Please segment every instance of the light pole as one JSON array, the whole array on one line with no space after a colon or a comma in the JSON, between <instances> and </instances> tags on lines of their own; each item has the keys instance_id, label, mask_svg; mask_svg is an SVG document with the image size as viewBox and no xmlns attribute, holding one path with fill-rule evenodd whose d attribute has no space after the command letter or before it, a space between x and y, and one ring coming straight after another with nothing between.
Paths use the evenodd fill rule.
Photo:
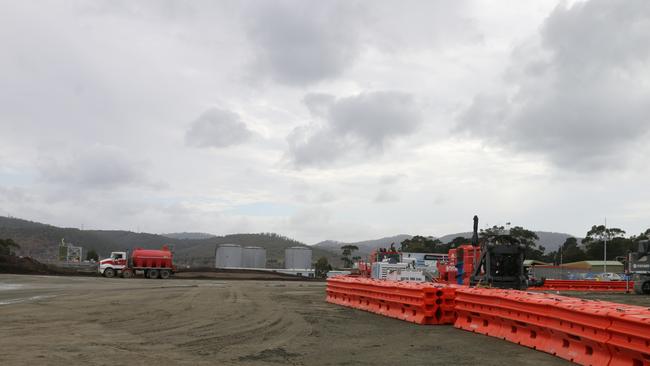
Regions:
<instances>
[{"instance_id":1,"label":"light pole","mask_svg":"<svg viewBox=\"0 0 650 366\"><path fill-rule=\"evenodd\" d=\"M605 261L602 263L604 263L603 267L604 273L607 273L607 216L605 216L605 244L603 250L603 256Z\"/></svg>"},{"instance_id":2,"label":"light pole","mask_svg":"<svg viewBox=\"0 0 650 366\"><path fill-rule=\"evenodd\" d=\"M564 261L564 245L560 245L560 278L564 279L564 268L562 265Z\"/></svg>"}]
</instances>

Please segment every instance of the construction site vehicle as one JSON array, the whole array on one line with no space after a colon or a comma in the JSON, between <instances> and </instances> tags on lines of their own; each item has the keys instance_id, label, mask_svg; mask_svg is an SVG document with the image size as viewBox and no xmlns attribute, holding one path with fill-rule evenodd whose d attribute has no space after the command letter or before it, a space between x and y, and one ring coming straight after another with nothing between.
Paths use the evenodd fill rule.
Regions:
<instances>
[{"instance_id":1,"label":"construction site vehicle","mask_svg":"<svg viewBox=\"0 0 650 366\"><path fill-rule=\"evenodd\" d=\"M528 287L527 278L523 264L525 257L525 247L516 243L509 244L485 242L481 247L481 256L470 280L470 286L476 286L483 285L498 288L505 288L523 290Z\"/></svg>"},{"instance_id":2,"label":"construction site vehicle","mask_svg":"<svg viewBox=\"0 0 650 366\"><path fill-rule=\"evenodd\" d=\"M505 230L497 235L482 241L472 268L466 271L473 271L470 280L470 286L483 286L523 290L528 287L527 275L524 267L525 253L525 248L517 239L510 235L509 230ZM476 247L478 244L478 217L474 215L474 231L472 241L472 246Z\"/></svg>"},{"instance_id":3,"label":"construction site vehicle","mask_svg":"<svg viewBox=\"0 0 650 366\"><path fill-rule=\"evenodd\" d=\"M386 262L386 264L395 264L400 262L401 258L401 253L396 250L392 244L390 248L380 248L376 250L372 251L367 261L359 261L357 265L361 276L369 278L372 277L377 278L373 276L374 271L379 271L379 273L384 273L384 279L388 269L387 267L385 272L381 268L377 269L377 265L374 263Z\"/></svg>"},{"instance_id":4,"label":"construction site vehicle","mask_svg":"<svg viewBox=\"0 0 650 366\"><path fill-rule=\"evenodd\" d=\"M638 294L650 294L650 241L646 240L638 242L638 248L637 252L629 252L627 256L626 265L626 271L628 276L631 276L634 283L634 291Z\"/></svg>"},{"instance_id":5,"label":"construction site vehicle","mask_svg":"<svg viewBox=\"0 0 650 366\"><path fill-rule=\"evenodd\" d=\"M99 273L105 277L110 278L117 276L128 278L134 277L138 273L142 273L145 278L157 278L166 279L170 277L175 270L173 263L173 254L166 245L160 250L155 250L136 248L129 254L129 252L112 252L110 257L100 261L98 269Z\"/></svg>"},{"instance_id":6,"label":"construction site vehicle","mask_svg":"<svg viewBox=\"0 0 650 366\"><path fill-rule=\"evenodd\" d=\"M437 264L443 260L447 260L447 254L441 253L404 253L396 249L393 242L389 248L380 248L372 252L367 261L359 261L357 265L360 277L379 279L388 279L408 281L427 282L431 282L439 277Z\"/></svg>"},{"instance_id":7,"label":"construction site vehicle","mask_svg":"<svg viewBox=\"0 0 650 366\"><path fill-rule=\"evenodd\" d=\"M387 279L388 273L395 271L399 272L408 268L408 264L400 262L390 262L386 260L382 260L384 261L372 263L371 270L371 278L378 279Z\"/></svg>"}]
</instances>

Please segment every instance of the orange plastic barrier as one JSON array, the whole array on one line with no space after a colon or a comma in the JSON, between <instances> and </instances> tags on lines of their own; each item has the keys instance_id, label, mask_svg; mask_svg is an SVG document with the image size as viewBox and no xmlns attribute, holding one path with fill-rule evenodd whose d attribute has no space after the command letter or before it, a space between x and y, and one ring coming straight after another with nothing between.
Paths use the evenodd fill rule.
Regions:
<instances>
[{"instance_id":1,"label":"orange plastic barrier","mask_svg":"<svg viewBox=\"0 0 650 366\"><path fill-rule=\"evenodd\" d=\"M327 302L363 310L419 324L453 324L455 320L454 302L455 292L455 286L427 283L403 282L371 279L358 277L338 276L327 280Z\"/></svg>"},{"instance_id":2,"label":"orange plastic barrier","mask_svg":"<svg viewBox=\"0 0 650 366\"><path fill-rule=\"evenodd\" d=\"M458 317L454 327L500 338L554 355L581 365L641 366L650 364L650 312L648 308L538 293L510 290L466 288L457 288L456 293L456 309Z\"/></svg>"},{"instance_id":3,"label":"orange plastic barrier","mask_svg":"<svg viewBox=\"0 0 650 366\"><path fill-rule=\"evenodd\" d=\"M574 291L597 292L621 292L632 291L635 283L631 281L626 285L626 281L605 281L583 280L554 280L550 279L545 281L543 286L535 287L530 287L529 290L534 291Z\"/></svg>"},{"instance_id":4,"label":"orange plastic barrier","mask_svg":"<svg viewBox=\"0 0 650 366\"><path fill-rule=\"evenodd\" d=\"M650 366L650 308L568 297L545 293L498 289L472 288L462 286L426 283L398 282L346 276L330 278L327 284L327 302L338 304L420 324L452 324L458 328L499 338L554 355L581 365L638 366Z\"/></svg>"},{"instance_id":5,"label":"orange plastic barrier","mask_svg":"<svg viewBox=\"0 0 650 366\"><path fill-rule=\"evenodd\" d=\"M624 366L628 365L637 366L646 366L650 365L650 312L647 308L643 308L635 306L622 306L617 309L609 313L611 324L607 330L610 334L610 338L607 343L612 355L612 360L609 366Z\"/></svg>"}]
</instances>

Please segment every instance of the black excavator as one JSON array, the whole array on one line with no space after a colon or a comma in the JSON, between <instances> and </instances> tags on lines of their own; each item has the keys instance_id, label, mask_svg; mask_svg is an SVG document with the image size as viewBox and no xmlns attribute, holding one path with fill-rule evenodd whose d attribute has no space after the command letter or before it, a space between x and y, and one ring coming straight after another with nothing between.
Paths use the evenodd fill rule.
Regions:
<instances>
[{"instance_id":1,"label":"black excavator","mask_svg":"<svg viewBox=\"0 0 650 366\"><path fill-rule=\"evenodd\" d=\"M498 288L524 290L528 288L528 284L527 275L524 267L525 253L525 246L516 238L511 235L509 230L505 230L485 236L479 240L478 231L478 217L474 215L474 228L472 240L472 245L476 247L480 247L480 256L475 259L472 276L470 278L470 286L474 287L479 286Z\"/></svg>"},{"instance_id":2,"label":"black excavator","mask_svg":"<svg viewBox=\"0 0 650 366\"><path fill-rule=\"evenodd\" d=\"M625 261L627 274L631 276L634 283L634 289L635 293L648 295L650 292L650 241L646 240L638 241L638 250L635 252L629 252Z\"/></svg>"}]
</instances>

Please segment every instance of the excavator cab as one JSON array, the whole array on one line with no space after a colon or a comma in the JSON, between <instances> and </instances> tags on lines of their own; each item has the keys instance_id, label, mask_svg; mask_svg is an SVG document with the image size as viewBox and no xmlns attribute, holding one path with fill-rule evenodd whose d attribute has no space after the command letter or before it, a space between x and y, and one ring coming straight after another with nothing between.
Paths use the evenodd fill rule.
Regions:
<instances>
[{"instance_id":1,"label":"excavator cab","mask_svg":"<svg viewBox=\"0 0 650 366\"><path fill-rule=\"evenodd\" d=\"M525 247L515 237L511 236L509 230L506 230L488 240L485 237L480 244L480 256L476 261L473 268L473 272L470 278L470 285L525 290L528 286L527 275L523 265L525 258ZM474 233L472 244L478 243L478 236L477 229L478 219L475 215L474 220Z\"/></svg>"},{"instance_id":2,"label":"excavator cab","mask_svg":"<svg viewBox=\"0 0 650 366\"><path fill-rule=\"evenodd\" d=\"M638 242L638 251L628 253L626 264L627 273L631 275L634 282L634 289L636 294L650 294L650 241L646 240Z\"/></svg>"}]
</instances>

